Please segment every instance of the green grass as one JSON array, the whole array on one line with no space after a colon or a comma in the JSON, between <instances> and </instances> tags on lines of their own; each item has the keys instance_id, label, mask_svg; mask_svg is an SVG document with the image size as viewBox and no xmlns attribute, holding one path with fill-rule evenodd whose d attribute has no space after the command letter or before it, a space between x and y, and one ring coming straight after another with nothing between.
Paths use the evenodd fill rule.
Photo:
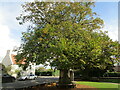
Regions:
<instances>
[{"instance_id":1,"label":"green grass","mask_svg":"<svg viewBox=\"0 0 120 90\"><path fill-rule=\"evenodd\" d=\"M83 81L77 81L76 84L88 85L89 86L102 89L105 88L103 89L107 88L105 89L110 88L118 88L119 86L119 90L120 90L120 84L118 87L118 84L107 83L103 82L105 83L101 82L95 82Z\"/></svg>"},{"instance_id":2,"label":"green grass","mask_svg":"<svg viewBox=\"0 0 120 90\"><path fill-rule=\"evenodd\" d=\"M105 79L102 81L107 82L116 83L120 83L120 80L118 79Z\"/></svg>"}]
</instances>

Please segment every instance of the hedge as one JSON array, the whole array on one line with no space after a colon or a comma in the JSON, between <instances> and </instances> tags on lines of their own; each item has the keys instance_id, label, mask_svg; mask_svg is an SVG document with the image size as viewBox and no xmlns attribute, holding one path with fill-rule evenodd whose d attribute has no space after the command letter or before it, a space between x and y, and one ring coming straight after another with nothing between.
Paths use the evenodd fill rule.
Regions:
<instances>
[{"instance_id":1,"label":"hedge","mask_svg":"<svg viewBox=\"0 0 120 90\"><path fill-rule=\"evenodd\" d=\"M53 72L49 71L44 71L40 72L35 72L36 75L41 76L52 76L53 74Z\"/></svg>"},{"instance_id":2,"label":"hedge","mask_svg":"<svg viewBox=\"0 0 120 90\"><path fill-rule=\"evenodd\" d=\"M59 70L55 70L55 72L53 71L36 71L35 74L39 76L59 76Z\"/></svg>"},{"instance_id":3,"label":"hedge","mask_svg":"<svg viewBox=\"0 0 120 90\"><path fill-rule=\"evenodd\" d=\"M102 76L105 77L120 77L120 72L107 72Z\"/></svg>"}]
</instances>

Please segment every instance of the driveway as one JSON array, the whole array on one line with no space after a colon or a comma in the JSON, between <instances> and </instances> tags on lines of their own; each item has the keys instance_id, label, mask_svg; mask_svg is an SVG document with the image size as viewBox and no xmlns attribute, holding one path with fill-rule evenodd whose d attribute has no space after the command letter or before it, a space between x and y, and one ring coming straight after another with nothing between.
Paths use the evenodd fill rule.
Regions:
<instances>
[{"instance_id":1,"label":"driveway","mask_svg":"<svg viewBox=\"0 0 120 90\"><path fill-rule=\"evenodd\" d=\"M17 81L10 83L3 83L2 86L2 90L12 90L25 88L38 85L47 83L58 82L58 77L48 76L40 76L35 80L29 80L21 81Z\"/></svg>"}]
</instances>

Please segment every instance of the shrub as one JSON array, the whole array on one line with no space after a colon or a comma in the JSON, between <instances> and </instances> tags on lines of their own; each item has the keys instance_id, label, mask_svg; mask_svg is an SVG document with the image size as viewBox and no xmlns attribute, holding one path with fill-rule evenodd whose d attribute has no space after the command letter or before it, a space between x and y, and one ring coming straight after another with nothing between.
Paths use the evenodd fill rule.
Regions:
<instances>
[{"instance_id":1,"label":"shrub","mask_svg":"<svg viewBox=\"0 0 120 90\"><path fill-rule=\"evenodd\" d=\"M52 76L53 74L53 72L49 71L41 71L43 72L38 71L34 73L39 76Z\"/></svg>"},{"instance_id":2,"label":"shrub","mask_svg":"<svg viewBox=\"0 0 120 90\"><path fill-rule=\"evenodd\" d=\"M105 79L105 78L100 80L103 82L109 82L116 83L120 83L120 80L116 78L117 79L109 79L111 78Z\"/></svg>"},{"instance_id":3,"label":"shrub","mask_svg":"<svg viewBox=\"0 0 120 90\"><path fill-rule=\"evenodd\" d=\"M120 77L120 72L107 72L102 76L105 77Z\"/></svg>"},{"instance_id":4,"label":"shrub","mask_svg":"<svg viewBox=\"0 0 120 90\"><path fill-rule=\"evenodd\" d=\"M50 69L46 71L42 71L36 70L35 74L39 76L59 76L59 70L55 70L55 71Z\"/></svg>"}]
</instances>

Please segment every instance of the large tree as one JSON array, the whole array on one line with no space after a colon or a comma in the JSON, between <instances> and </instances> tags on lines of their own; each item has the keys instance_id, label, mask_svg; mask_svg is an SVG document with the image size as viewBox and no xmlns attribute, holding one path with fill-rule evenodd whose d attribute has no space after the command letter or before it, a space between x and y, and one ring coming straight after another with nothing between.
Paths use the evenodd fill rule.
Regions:
<instances>
[{"instance_id":1,"label":"large tree","mask_svg":"<svg viewBox=\"0 0 120 90\"><path fill-rule=\"evenodd\" d=\"M30 24L27 31L23 33L22 42L21 46L18 51L18 55L16 57L18 61L24 58L26 58L25 62L27 66L29 62L34 62L38 64L45 64L49 62L50 66L56 67L63 73L60 75L59 84L70 84L71 82L70 78L68 76L68 70L71 69L78 68L83 69L88 68L88 69L92 67L105 68L108 63L113 64L113 59L112 61L111 57L114 53L113 41L108 37L106 33L100 30L103 26L103 20L98 17L96 13L92 11L93 6L94 8L94 3L92 2L40 2L36 1L38 2L30 2L23 5L23 13L16 19L20 20L20 24L23 24L27 22Z\"/></svg>"}]
</instances>

